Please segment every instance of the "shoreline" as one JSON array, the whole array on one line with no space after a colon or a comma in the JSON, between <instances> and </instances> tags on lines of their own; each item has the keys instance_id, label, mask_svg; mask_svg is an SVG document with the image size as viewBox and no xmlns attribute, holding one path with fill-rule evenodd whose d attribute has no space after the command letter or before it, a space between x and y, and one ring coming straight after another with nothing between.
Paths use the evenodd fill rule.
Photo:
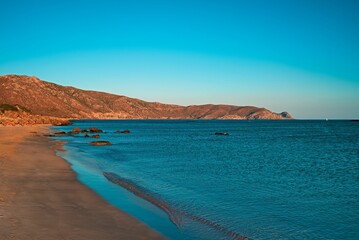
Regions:
<instances>
[{"instance_id":1,"label":"shoreline","mask_svg":"<svg viewBox=\"0 0 359 240\"><path fill-rule=\"evenodd\" d=\"M55 154L55 142L43 135L51 131L48 126L22 126L8 127L0 126L0 226L0 239L76 239L80 240L101 239L165 239L160 234L135 218L108 203L95 192L80 182L78 180L75 172L70 168L70 164L64 159Z\"/></svg>"}]
</instances>

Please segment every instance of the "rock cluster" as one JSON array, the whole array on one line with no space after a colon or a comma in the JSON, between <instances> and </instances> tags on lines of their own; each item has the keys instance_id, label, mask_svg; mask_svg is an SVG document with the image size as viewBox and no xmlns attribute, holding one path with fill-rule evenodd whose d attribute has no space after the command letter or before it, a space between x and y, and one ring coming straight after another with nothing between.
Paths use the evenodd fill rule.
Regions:
<instances>
[{"instance_id":1,"label":"rock cluster","mask_svg":"<svg viewBox=\"0 0 359 240\"><path fill-rule=\"evenodd\" d=\"M66 132L62 131L60 132L56 132L52 134L46 135L44 136L50 137L69 136L73 136L81 134L83 134L84 138L97 138L97 139L101 137L99 133L104 133L103 130L99 129L95 127L91 127L89 130L85 129L80 129L79 127L75 127L72 131ZM111 145L113 144L109 141L91 141L93 142L88 142L89 145L96 146L102 146ZM127 129L123 131L120 131L120 133L124 133L126 134L130 133L130 130ZM92 133L96 133L97 134L89 135Z\"/></svg>"}]
</instances>

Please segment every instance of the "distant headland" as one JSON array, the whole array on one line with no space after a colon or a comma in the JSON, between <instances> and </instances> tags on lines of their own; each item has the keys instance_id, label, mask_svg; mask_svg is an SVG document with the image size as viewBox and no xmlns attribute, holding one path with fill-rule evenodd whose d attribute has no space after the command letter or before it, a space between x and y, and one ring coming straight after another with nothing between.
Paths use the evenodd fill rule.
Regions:
<instances>
[{"instance_id":1,"label":"distant headland","mask_svg":"<svg viewBox=\"0 0 359 240\"><path fill-rule=\"evenodd\" d=\"M250 106L216 105L211 104L183 106L170 104L164 104L156 102L148 102L141 100L124 96L95 91L87 91L72 87L63 86L41 80L33 76L5 75L0 77L0 125L19 125L46 124L58 125L67 124L69 119L223 119L246 120L289 120L293 117L287 112L275 113L265 108L261 108Z\"/></svg>"}]
</instances>

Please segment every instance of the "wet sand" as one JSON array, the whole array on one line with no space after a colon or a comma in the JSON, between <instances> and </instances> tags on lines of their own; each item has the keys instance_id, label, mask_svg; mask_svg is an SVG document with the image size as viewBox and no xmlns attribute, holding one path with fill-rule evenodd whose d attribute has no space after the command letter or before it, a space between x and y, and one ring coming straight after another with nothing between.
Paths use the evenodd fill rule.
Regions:
<instances>
[{"instance_id":1,"label":"wet sand","mask_svg":"<svg viewBox=\"0 0 359 240\"><path fill-rule=\"evenodd\" d=\"M127 239L164 239L161 235L136 219L112 206L90 189L77 181L75 173L70 168L68 163L54 153L53 147L60 147L59 143L55 144L42 134L50 132L47 126L12 127L0 127L0 239L43 240L53 239L70 240L100 240Z\"/></svg>"}]
</instances>

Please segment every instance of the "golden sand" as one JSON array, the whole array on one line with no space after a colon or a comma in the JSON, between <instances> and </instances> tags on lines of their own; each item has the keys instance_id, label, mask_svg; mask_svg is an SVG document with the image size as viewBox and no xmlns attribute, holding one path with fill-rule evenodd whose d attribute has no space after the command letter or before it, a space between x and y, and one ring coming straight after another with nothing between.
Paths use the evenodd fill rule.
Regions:
<instances>
[{"instance_id":1,"label":"golden sand","mask_svg":"<svg viewBox=\"0 0 359 240\"><path fill-rule=\"evenodd\" d=\"M76 175L70 168L66 161L55 155L53 148L60 148L62 143L55 143L42 135L50 133L47 126L28 126L26 127L0 127L0 240L10 239L23 240L58 240L88 240L143 239L162 239L162 236L134 218L112 206L90 189L77 181Z\"/></svg>"}]
</instances>

